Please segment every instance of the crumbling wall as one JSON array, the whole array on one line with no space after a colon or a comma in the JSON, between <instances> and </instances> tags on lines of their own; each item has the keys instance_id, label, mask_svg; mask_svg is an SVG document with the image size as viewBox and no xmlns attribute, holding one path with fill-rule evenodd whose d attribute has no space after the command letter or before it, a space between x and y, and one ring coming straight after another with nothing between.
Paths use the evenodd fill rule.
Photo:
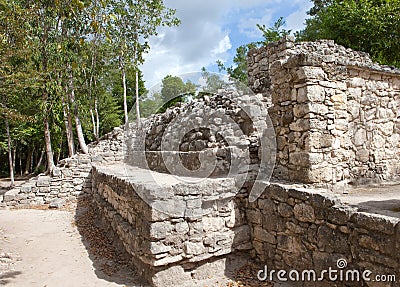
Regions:
<instances>
[{"instance_id":1,"label":"crumbling wall","mask_svg":"<svg viewBox=\"0 0 400 287\"><path fill-rule=\"evenodd\" d=\"M126 139L127 143L125 162L130 165L145 168L149 168L158 172L180 174L175 168L177 163L181 163L189 171L195 171L197 176L203 176L197 171L202 163L204 170L211 171L206 175L217 176L227 176L233 166L242 173L246 173L249 169L257 172L260 161L259 146L262 132L260 128L261 122L268 122L267 111L257 95L244 95L234 91L221 89L218 94L202 96L189 103L182 104L168 109L165 113L153 115L142 121L139 129L131 129Z\"/></svg>"},{"instance_id":2,"label":"crumbling wall","mask_svg":"<svg viewBox=\"0 0 400 287\"><path fill-rule=\"evenodd\" d=\"M271 184L257 201L250 203L247 213L247 218L251 228L254 258L268 266L269 271L282 269L287 271L296 270L300 274L305 270L314 270L317 277L310 280L299 280L303 286L398 286L400 254L400 219L376 214L360 212L355 208L343 204L323 190L315 190L296 187L292 185ZM357 270L360 275L359 280L346 280L345 274L341 280L330 281L326 273L323 282L319 281L315 278L320 278L323 271L330 268L339 271ZM375 285L376 275L380 276L395 275L397 281L388 281L382 285ZM373 273L368 277L372 282L367 282L360 277L365 270L369 270ZM338 266L338 260L348 265Z\"/></svg>"},{"instance_id":3,"label":"crumbling wall","mask_svg":"<svg viewBox=\"0 0 400 287\"><path fill-rule=\"evenodd\" d=\"M54 201L57 207L68 201L76 199L78 195L91 192L92 183L91 182L91 172L93 163L99 163L110 164L123 160L123 140L124 136L122 128L115 128L112 132L102 137L98 143L93 143L89 145L89 154L76 154L75 156L61 160L54 170L51 176L42 174L30 179L25 183L5 193L3 203L0 201L0 206L9 206L13 207L20 206L31 206L48 204Z\"/></svg>"},{"instance_id":4,"label":"crumbling wall","mask_svg":"<svg viewBox=\"0 0 400 287\"><path fill-rule=\"evenodd\" d=\"M331 41L296 43L289 37L262 48L249 52L249 71L250 85L255 92L261 92L270 104L269 113L275 127L277 138L277 162L274 174L277 178L306 183L366 182L398 179L400 168L400 128L400 71L395 69L374 64L367 54L351 50L335 44Z\"/></svg>"}]
</instances>

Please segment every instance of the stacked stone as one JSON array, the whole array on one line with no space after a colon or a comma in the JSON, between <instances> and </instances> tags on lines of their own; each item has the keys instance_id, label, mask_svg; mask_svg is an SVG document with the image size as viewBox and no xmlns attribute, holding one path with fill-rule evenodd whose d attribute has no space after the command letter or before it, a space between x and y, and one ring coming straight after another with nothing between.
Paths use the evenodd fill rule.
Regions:
<instances>
[{"instance_id":1,"label":"stacked stone","mask_svg":"<svg viewBox=\"0 0 400 287\"><path fill-rule=\"evenodd\" d=\"M399 267L400 257L400 219L376 214L363 213L354 208L344 205L331 196L320 191L279 184L272 184L256 202L250 204L247 213L247 218L251 227L253 250L253 255L257 260L266 263L270 269L298 270L300 274L304 270L314 270L318 277L323 270L356 270L362 273L365 269L373 272L370 277L371 281L375 279L374 275L394 275L400 279ZM360 281L341 281L340 286L364 286L360 275ZM337 286L337 282L329 282L328 276L324 276L327 281L318 283L318 286ZM348 264L347 266L337 267L338 259L344 259ZM395 282L387 282L381 286L397 286ZM310 286L311 282L303 281L304 286Z\"/></svg>"},{"instance_id":2,"label":"stacked stone","mask_svg":"<svg viewBox=\"0 0 400 287\"><path fill-rule=\"evenodd\" d=\"M91 175L92 163L112 163L123 160L122 146L123 144L123 130L120 128L115 128L112 132L106 135L97 143L89 145L89 154L78 154L73 157L61 160L50 176L42 174L29 180L24 184L9 191L4 194L3 203L0 203L3 207L8 206L16 207L17 206L33 206L47 204L56 207L60 207L68 201L76 199L78 195L91 192Z\"/></svg>"},{"instance_id":3,"label":"stacked stone","mask_svg":"<svg viewBox=\"0 0 400 287\"><path fill-rule=\"evenodd\" d=\"M204 264L236 251L251 249L249 228L245 222L245 217L239 201L234 199L235 191L235 180L227 178L213 179L208 179L196 185L176 182L173 176L165 174L151 174L164 183L157 186L154 181L147 182L145 174L150 172L136 168L128 170L126 166L117 165L111 167L93 166L93 194L97 208L99 218L121 246L131 255L133 262L144 277L155 286L177 286L191 281L196 275L196 269ZM169 210L168 215L159 209ZM172 283L170 277L174 278ZM171 285L166 284L171 281Z\"/></svg>"},{"instance_id":4,"label":"stacked stone","mask_svg":"<svg viewBox=\"0 0 400 287\"><path fill-rule=\"evenodd\" d=\"M339 183L377 181L398 179L400 168L399 118L400 80L400 71L393 68L374 64L367 54L350 50L335 44L331 41L296 43L289 37L261 49L249 51L249 72L250 84L256 91L263 92L264 97L271 101L269 113L274 125L277 137L277 162L274 176L281 179L307 183Z\"/></svg>"},{"instance_id":5,"label":"stacked stone","mask_svg":"<svg viewBox=\"0 0 400 287\"><path fill-rule=\"evenodd\" d=\"M258 164L260 160L258 155L259 139L262 131L256 129L262 121L266 121L267 116L265 108L259 100L260 96L249 96L226 90L220 90L218 94L204 96L189 103L180 105L169 109L164 113L155 115L145 120L135 135L135 144L142 143L142 147L146 152L146 165L140 167L148 167L153 170L165 173L172 172L166 166L169 157L174 160L179 157L185 167L191 170L197 170L200 165L199 159L202 155L209 154L217 159L216 167L211 175L216 176L227 175L230 169L232 158L240 156L245 150L249 151L251 160L245 164ZM132 165L138 165L137 155L132 154L127 162ZM186 134L179 134L183 130L187 130Z\"/></svg>"}]
</instances>

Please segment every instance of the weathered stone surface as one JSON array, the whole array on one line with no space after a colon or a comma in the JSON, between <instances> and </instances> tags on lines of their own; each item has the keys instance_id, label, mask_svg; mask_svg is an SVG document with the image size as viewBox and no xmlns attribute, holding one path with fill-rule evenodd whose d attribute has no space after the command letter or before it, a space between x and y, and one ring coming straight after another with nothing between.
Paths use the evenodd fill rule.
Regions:
<instances>
[{"instance_id":1,"label":"weathered stone surface","mask_svg":"<svg viewBox=\"0 0 400 287\"><path fill-rule=\"evenodd\" d=\"M162 270L156 273L155 274L151 279L152 284L155 286L176 287L175 286L183 285L185 282L189 282L192 278L190 273L185 271L183 267L178 265L179 266L172 266L164 270Z\"/></svg>"},{"instance_id":2,"label":"weathered stone surface","mask_svg":"<svg viewBox=\"0 0 400 287\"><path fill-rule=\"evenodd\" d=\"M314 222L315 220L315 215L313 207L309 205L302 203L294 206L294 210L293 208L295 218L303 222Z\"/></svg>"},{"instance_id":3,"label":"weathered stone surface","mask_svg":"<svg viewBox=\"0 0 400 287\"><path fill-rule=\"evenodd\" d=\"M49 205L49 208L61 208L66 204L66 200L61 198L57 198L57 199L52 200Z\"/></svg>"},{"instance_id":4,"label":"weathered stone surface","mask_svg":"<svg viewBox=\"0 0 400 287\"><path fill-rule=\"evenodd\" d=\"M351 221L361 227L365 228L369 230L381 232L385 234L392 235L395 231L395 227L400 221L400 219L386 216L382 215L371 214L362 212L357 212L351 217Z\"/></svg>"}]
</instances>

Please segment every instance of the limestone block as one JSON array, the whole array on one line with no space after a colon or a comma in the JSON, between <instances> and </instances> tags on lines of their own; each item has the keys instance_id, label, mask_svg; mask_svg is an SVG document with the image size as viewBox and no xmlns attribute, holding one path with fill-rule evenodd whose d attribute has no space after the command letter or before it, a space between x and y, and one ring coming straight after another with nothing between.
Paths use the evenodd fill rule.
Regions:
<instances>
[{"instance_id":1,"label":"limestone block","mask_svg":"<svg viewBox=\"0 0 400 287\"><path fill-rule=\"evenodd\" d=\"M178 266L172 266L166 269L156 272L151 278L151 283L156 287L172 287L181 286L186 282L190 282L192 279L190 272L185 272L185 271L182 266L176 265Z\"/></svg>"},{"instance_id":2,"label":"limestone block","mask_svg":"<svg viewBox=\"0 0 400 287\"><path fill-rule=\"evenodd\" d=\"M267 242L271 244L276 244L276 239L275 235L265 230L260 226L255 226L254 229L254 239L263 242Z\"/></svg>"},{"instance_id":3,"label":"limestone block","mask_svg":"<svg viewBox=\"0 0 400 287\"><path fill-rule=\"evenodd\" d=\"M157 241L159 242L151 242L150 245L150 252L153 254L157 254L169 252L172 248L171 246L165 246L163 242Z\"/></svg>"},{"instance_id":4,"label":"limestone block","mask_svg":"<svg viewBox=\"0 0 400 287\"><path fill-rule=\"evenodd\" d=\"M184 245L184 252L188 255L199 255L205 252L206 252L206 250L203 244L203 242L185 242Z\"/></svg>"},{"instance_id":5,"label":"limestone block","mask_svg":"<svg viewBox=\"0 0 400 287\"><path fill-rule=\"evenodd\" d=\"M173 229L173 225L169 222L168 221L164 222L155 222L151 224L150 229L150 236L153 238L158 239L162 239L167 237L168 236L169 236Z\"/></svg>"},{"instance_id":6,"label":"limestone block","mask_svg":"<svg viewBox=\"0 0 400 287\"><path fill-rule=\"evenodd\" d=\"M356 152L356 159L359 161L364 163L369 161L369 154L370 154L369 150L365 149L361 149Z\"/></svg>"},{"instance_id":7,"label":"limestone block","mask_svg":"<svg viewBox=\"0 0 400 287\"><path fill-rule=\"evenodd\" d=\"M293 214L293 207L285 203L280 203L278 206L278 211L281 216L288 218L292 216Z\"/></svg>"},{"instance_id":8,"label":"limestone block","mask_svg":"<svg viewBox=\"0 0 400 287\"><path fill-rule=\"evenodd\" d=\"M36 186L41 187L49 186L50 184L50 180L52 179L48 176L39 176L38 180L37 181Z\"/></svg>"},{"instance_id":9,"label":"limestone block","mask_svg":"<svg viewBox=\"0 0 400 287\"><path fill-rule=\"evenodd\" d=\"M299 67L296 71L297 80L299 81L311 79L314 79L318 80L326 78L326 74L325 73L321 67L303 66L304 67Z\"/></svg>"},{"instance_id":10,"label":"limestone block","mask_svg":"<svg viewBox=\"0 0 400 287\"><path fill-rule=\"evenodd\" d=\"M302 203L294 206L294 214L295 218L302 222L314 222L316 218L315 217L314 209L312 206Z\"/></svg>"},{"instance_id":11,"label":"limestone block","mask_svg":"<svg viewBox=\"0 0 400 287\"><path fill-rule=\"evenodd\" d=\"M382 215L366 213L362 212L357 212L351 217L351 221L355 223L359 226L364 228L368 230L376 231L391 235L395 233L395 226L400 222L399 218L390 217Z\"/></svg>"},{"instance_id":12,"label":"limestone block","mask_svg":"<svg viewBox=\"0 0 400 287\"><path fill-rule=\"evenodd\" d=\"M208 232L218 231L222 230L225 226L225 221L223 218L217 217L203 217L202 220L203 231Z\"/></svg>"},{"instance_id":13,"label":"limestone block","mask_svg":"<svg viewBox=\"0 0 400 287\"><path fill-rule=\"evenodd\" d=\"M180 222L175 225L175 229L178 234L185 234L189 232L189 226L187 222L185 221L181 222Z\"/></svg>"}]
</instances>

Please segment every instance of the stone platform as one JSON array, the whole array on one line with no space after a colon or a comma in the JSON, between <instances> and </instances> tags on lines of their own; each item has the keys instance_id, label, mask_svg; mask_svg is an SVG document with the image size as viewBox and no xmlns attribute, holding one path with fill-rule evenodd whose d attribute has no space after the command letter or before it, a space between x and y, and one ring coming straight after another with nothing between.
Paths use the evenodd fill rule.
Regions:
<instances>
[{"instance_id":1,"label":"stone platform","mask_svg":"<svg viewBox=\"0 0 400 287\"><path fill-rule=\"evenodd\" d=\"M94 166L92 172L92 185L93 196L98 212L98 218L114 238L130 255L133 263L145 279L154 286L181 286L195 279L205 279L210 275L223 275L230 260L235 260L235 253L251 249L250 234L250 229L246 222L244 213L240 206L240 201L235 196L235 180L227 178L208 179L195 183L185 183L171 175L159 173L134 167L115 164L111 166ZM194 178L184 178L188 182L197 180Z\"/></svg>"}]
</instances>

